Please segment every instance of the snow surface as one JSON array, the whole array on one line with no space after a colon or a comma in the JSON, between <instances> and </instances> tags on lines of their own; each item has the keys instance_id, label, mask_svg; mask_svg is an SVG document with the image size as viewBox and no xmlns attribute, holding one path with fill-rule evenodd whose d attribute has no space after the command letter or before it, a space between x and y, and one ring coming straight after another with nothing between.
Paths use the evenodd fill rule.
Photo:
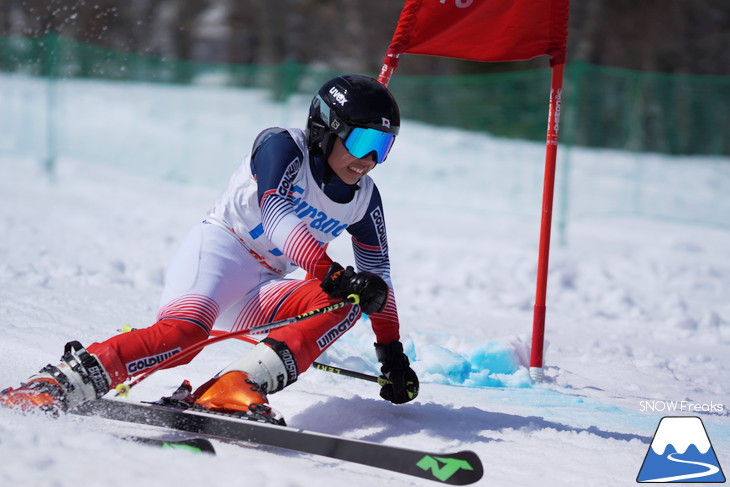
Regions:
<instances>
[{"instance_id":1,"label":"snow surface","mask_svg":"<svg viewBox=\"0 0 730 487\"><path fill-rule=\"evenodd\" d=\"M730 465L730 327L730 233L724 230L628 218L584 218L570 224L567 246L552 245L548 292L546 382L532 385L527 373L537 257L540 171L543 146L486 137L407 122L389 160L372 174L383 192L403 340L422 381L420 397L411 404L395 406L380 399L374 385L314 370L307 372L293 385L269 399L294 427L437 452L471 449L479 454L486 468L481 485L606 486L633 485L661 416L682 414L701 416L721 464ZM0 327L0 386L13 386L61 355L64 343L75 338L86 344L112 336L122 325L147 326L154 319L167 259L189 227L199 221L224 185L181 184L128 172L80 153L103 142L104 129L115 130L108 118L119 117L152 140L177 129L132 114L132 105L106 91L120 85L86 86L78 101L87 111L76 119L65 112L65 127L85 127L89 139L61 139L76 155L60 159L54 178L48 179L35 158L0 156ZM318 486L431 485L435 483L353 464L263 447L219 444L217 457L159 450L119 440L112 433L126 431L119 424L71 416L55 419L0 410L0 485L33 487L95 485L310 486L314 477ZM250 346L228 342L208 348L189 365L156 374L133 390L131 400L150 400L172 391L185 377L197 386ZM320 361L375 374L377 370L368 323L364 320L332 347ZM603 151L575 151L572 164L595 163L607 168L625 155ZM532 212L499 211L509 206L505 187L523 182L530 197L520 204ZM247 137L265 124L220 120L212 109L206 120L231 132L237 125ZM339 262L353 263L347 238L330 248ZM704 159L665 162L690 173L704 168ZM264 102L248 95L253 120L261 116ZM124 139L109 148L109 157L123 159ZM220 164L233 168L243 153ZM434 154L448 155L448 163L437 164ZM126 139L129 150L140 149L134 138ZM153 88L134 86L135 96ZM707 184L728 184L706 176ZM645 156L656 165L663 157Z\"/></svg>"}]
</instances>

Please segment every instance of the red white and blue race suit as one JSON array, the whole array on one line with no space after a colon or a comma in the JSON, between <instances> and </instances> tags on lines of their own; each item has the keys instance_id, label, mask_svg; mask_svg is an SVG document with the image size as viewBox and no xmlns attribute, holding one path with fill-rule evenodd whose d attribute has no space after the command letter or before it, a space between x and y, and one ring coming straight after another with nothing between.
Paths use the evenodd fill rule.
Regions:
<instances>
[{"instance_id":1,"label":"red white and blue race suit","mask_svg":"<svg viewBox=\"0 0 730 487\"><path fill-rule=\"evenodd\" d=\"M88 350L99 358L112 379L112 387L209 336L213 328L225 331L243 330L272 321L298 315L334 302L318 286L332 262L326 251L326 244L346 231L351 235L357 271L375 272L388 283L390 290L385 310L369 316L377 342L386 344L399 338L399 323L391 281L386 232L380 195L372 179L366 175L355 185L347 185L334 174L322 157L311 157L307 149L306 132L298 129L271 128L264 131L256 139L252 152L233 175L227 188L219 197L203 222L193 228L182 242L169 267L156 323L148 328L135 330L89 346ZM346 307L272 330L264 342L275 348L286 346L296 362L289 372L289 384L338 338L355 324L361 314L358 305ZM307 272L307 279L287 279L287 275L300 268Z\"/></svg>"}]
</instances>

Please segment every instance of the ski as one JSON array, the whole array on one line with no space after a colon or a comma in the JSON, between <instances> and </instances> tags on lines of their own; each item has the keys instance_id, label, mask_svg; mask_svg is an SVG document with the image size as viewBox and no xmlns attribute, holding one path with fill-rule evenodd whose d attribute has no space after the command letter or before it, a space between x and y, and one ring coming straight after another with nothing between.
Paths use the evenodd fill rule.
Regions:
<instances>
[{"instance_id":1,"label":"ski","mask_svg":"<svg viewBox=\"0 0 730 487\"><path fill-rule=\"evenodd\" d=\"M215 449L211 441L205 438L195 437L181 439L175 438L155 437L151 437L127 435L121 435L118 437L126 441L153 446L163 449L175 449L184 450L196 453L204 453L216 455Z\"/></svg>"},{"instance_id":2,"label":"ski","mask_svg":"<svg viewBox=\"0 0 730 487\"><path fill-rule=\"evenodd\" d=\"M186 410L146 403L140 403L110 399L100 399L82 404L70 412L85 416L94 416L119 421L153 426L171 430L182 431L228 442L247 442L333 458L387 470L452 485L467 485L478 481L483 476L483 468L480 459L473 451L463 451L452 453L435 453L380 444L238 418L233 416L190 409Z\"/></svg>"}]
</instances>

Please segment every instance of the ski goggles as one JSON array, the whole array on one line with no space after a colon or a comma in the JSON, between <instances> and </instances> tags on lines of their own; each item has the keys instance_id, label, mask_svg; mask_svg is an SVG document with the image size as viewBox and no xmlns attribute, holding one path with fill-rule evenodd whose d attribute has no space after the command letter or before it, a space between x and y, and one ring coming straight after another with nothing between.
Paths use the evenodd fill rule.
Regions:
<instances>
[{"instance_id":1,"label":"ski goggles","mask_svg":"<svg viewBox=\"0 0 730 487\"><path fill-rule=\"evenodd\" d=\"M371 128L353 127L343 144L354 157L363 158L375 151L376 156L376 160L378 164L382 163L386 158L395 140L395 135L384 132Z\"/></svg>"}]
</instances>

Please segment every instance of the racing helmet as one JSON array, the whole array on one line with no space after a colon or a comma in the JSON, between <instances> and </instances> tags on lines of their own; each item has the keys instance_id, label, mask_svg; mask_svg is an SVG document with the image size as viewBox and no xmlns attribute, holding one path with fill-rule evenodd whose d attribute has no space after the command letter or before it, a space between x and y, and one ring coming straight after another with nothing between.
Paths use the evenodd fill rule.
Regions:
<instances>
[{"instance_id":1,"label":"racing helmet","mask_svg":"<svg viewBox=\"0 0 730 487\"><path fill-rule=\"evenodd\" d=\"M376 80L364 75L349 74L336 77L326 82L320 89L311 102L307 126L308 132L308 144L310 152L327 158L330 154L336 137L340 138L350 153L356 157L361 158L372 155L376 163L382 163L387 156L399 131L400 123L400 114L396 101L388 89Z\"/></svg>"}]
</instances>

